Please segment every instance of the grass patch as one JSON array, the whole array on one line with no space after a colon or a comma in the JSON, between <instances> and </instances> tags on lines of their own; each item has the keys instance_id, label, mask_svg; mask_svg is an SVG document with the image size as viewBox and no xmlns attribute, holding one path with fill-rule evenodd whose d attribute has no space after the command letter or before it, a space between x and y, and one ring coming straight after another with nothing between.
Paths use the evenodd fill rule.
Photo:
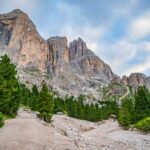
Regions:
<instances>
[{"instance_id":1,"label":"grass patch","mask_svg":"<svg viewBox=\"0 0 150 150\"><path fill-rule=\"evenodd\" d=\"M145 132L150 132L150 117L146 117L148 118L145 118L141 120L135 124L133 126L138 129Z\"/></svg>"},{"instance_id":2,"label":"grass patch","mask_svg":"<svg viewBox=\"0 0 150 150\"><path fill-rule=\"evenodd\" d=\"M9 119L13 119L17 116L15 115L2 115L4 116L4 120Z\"/></svg>"}]
</instances>

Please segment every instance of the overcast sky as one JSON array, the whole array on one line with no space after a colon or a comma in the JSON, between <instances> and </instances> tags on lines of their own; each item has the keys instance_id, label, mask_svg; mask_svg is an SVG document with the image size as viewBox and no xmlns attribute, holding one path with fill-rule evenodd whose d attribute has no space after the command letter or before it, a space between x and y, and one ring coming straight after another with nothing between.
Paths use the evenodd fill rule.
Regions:
<instances>
[{"instance_id":1,"label":"overcast sky","mask_svg":"<svg viewBox=\"0 0 150 150\"><path fill-rule=\"evenodd\" d=\"M110 65L113 71L119 75L127 74L128 75L133 72L141 72L150 75L150 0L0 0L0 13L8 12L18 8L26 12L30 17L33 21L36 26L39 33L46 39L51 36L67 36L68 41L81 37L86 42L88 47L92 50L103 60Z\"/></svg>"}]
</instances>

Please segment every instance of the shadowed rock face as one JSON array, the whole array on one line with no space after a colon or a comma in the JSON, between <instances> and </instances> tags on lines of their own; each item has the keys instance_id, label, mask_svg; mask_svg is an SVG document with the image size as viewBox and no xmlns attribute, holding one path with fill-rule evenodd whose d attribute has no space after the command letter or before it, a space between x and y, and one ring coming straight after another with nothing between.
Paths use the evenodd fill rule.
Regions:
<instances>
[{"instance_id":1,"label":"shadowed rock face","mask_svg":"<svg viewBox=\"0 0 150 150\"><path fill-rule=\"evenodd\" d=\"M6 47L7 46L8 46L12 31L13 30L9 28L7 24L4 24L6 23L1 21L0 24L0 48L2 49Z\"/></svg>"},{"instance_id":2,"label":"shadowed rock face","mask_svg":"<svg viewBox=\"0 0 150 150\"><path fill-rule=\"evenodd\" d=\"M146 77L146 86L150 91L150 77Z\"/></svg>"},{"instance_id":3,"label":"shadowed rock face","mask_svg":"<svg viewBox=\"0 0 150 150\"><path fill-rule=\"evenodd\" d=\"M59 72L64 70L64 66L69 63L69 54L68 47L67 38L65 37L60 37L56 36L58 37L52 37L47 40L49 47L49 52L51 56L51 59L49 60L51 65L52 65L52 70L51 70L54 74L58 74Z\"/></svg>"}]
</instances>

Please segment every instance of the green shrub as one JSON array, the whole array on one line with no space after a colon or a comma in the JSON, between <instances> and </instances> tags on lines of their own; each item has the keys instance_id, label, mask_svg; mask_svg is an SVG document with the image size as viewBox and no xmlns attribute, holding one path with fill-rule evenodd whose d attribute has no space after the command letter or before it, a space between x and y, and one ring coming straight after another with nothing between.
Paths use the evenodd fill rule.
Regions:
<instances>
[{"instance_id":1,"label":"green shrub","mask_svg":"<svg viewBox=\"0 0 150 150\"><path fill-rule=\"evenodd\" d=\"M0 113L0 126L1 128L4 124L4 117L2 113Z\"/></svg>"},{"instance_id":2,"label":"green shrub","mask_svg":"<svg viewBox=\"0 0 150 150\"><path fill-rule=\"evenodd\" d=\"M141 120L135 124L134 123L134 127L142 131L146 132L150 132L150 117L146 117L148 118L145 118Z\"/></svg>"}]
</instances>

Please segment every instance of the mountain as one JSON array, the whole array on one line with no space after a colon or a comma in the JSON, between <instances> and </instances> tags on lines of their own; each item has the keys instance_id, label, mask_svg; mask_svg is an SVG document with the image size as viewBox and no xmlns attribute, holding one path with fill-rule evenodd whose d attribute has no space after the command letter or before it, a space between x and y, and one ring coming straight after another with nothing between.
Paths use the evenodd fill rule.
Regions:
<instances>
[{"instance_id":1,"label":"mountain","mask_svg":"<svg viewBox=\"0 0 150 150\"><path fill-rule=\"evenodd\" d=\"M4 14L5 15L0 15L0 32L1 30L0 39L0 47L1 53L7 53L15 64L16 64L18 68L23 68L23 69L27 68L32 70L33 69L38 69L42 72L46 71L45 70L45 62L47 58L48 46L47 42L40 36L36 30L35 26L29 18L25 13L19 10L15 10L10 13Z\"/></svg>"},{"instance_id":2,"label":"mountain","mask_svg":"<svg viewBox=\"0 0 150 150\"><path fill-rule=\"evenodd\" d=\"M51 37L47 40L45 40L41 37L37 31L35 26L26 13L22 12L23 11L17 9L9 13L0 15L0 55L7 54L11 59L14 64L16 64L20 81L24 83L30 87L33 83L39 86L44 79L50 88L52 88L57 91L62 95L70 94L73 95L85 94L91 97L99 98L102 87L109 85L112 81L116 79L120 82L124 84L131 85L150 85L150 78L144 76L133 74L129 77L124 76L121 80L118 76L114 74L111 68L97 56L87 47L85 42L80 38L69 43L66 37Z\"/></svg>"}]
</instances>

